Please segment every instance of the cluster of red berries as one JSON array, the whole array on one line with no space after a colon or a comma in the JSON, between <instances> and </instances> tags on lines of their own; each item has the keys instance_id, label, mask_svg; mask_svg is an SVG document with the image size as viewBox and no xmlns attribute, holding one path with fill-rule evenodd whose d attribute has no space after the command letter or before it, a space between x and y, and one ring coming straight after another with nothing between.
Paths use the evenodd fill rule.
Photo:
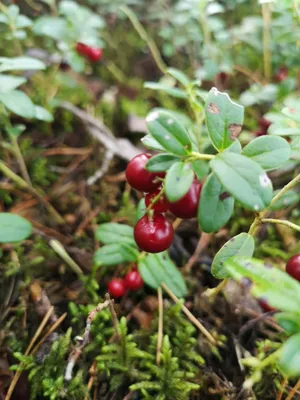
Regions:
<instances>
[{"instance_id":1,"label":"cluster of red berries","mask_svg":"<svg viewBox=\"0 0 300 400\"><path fill-rule=\"evenodd\" d=\"M195 179L186 195L176 202L169 202L164 195L162 189L161 182L165 175L165 172L150 172L146 169L146 165L152 155L143 153L133 158L129 163L126 170L126 177L129 184L135 189L141 192L145 193L145 202L148 212L138 221L134 229L134 237L136 242L140 249L150 253L158 253L164 251L170 247L174 236L174 232L172 224L164 215L169 210L177 217L185 219L196 217L201 188L202 186L201 182Z\"/></svg>"},{"instance_id":2,"label":"cluster of red berries","mask_svg":"<svg viewBox=\"0 0 300 400\"><path fill-rule=\"evenodd\" d=\"M274 80L277 82L281 82L288 78L288 72L289 72L287 67L285 66L281 66L278 70L276 74L274 76Z\"/></svg>"},{"instance_id":3,"label":"cluster of red berries","mask_svg":"<svg viewBox=\"0 0 300 400\"><path fill-rule=\"evenodd\" d=\"M296 254L289 259L286 265L286 271L289 275L295 279L300 282L300 254ZM277 310L269 305L266 300L262 299L258 301L261 307L262 307L265 312L273 311L277 311Z\"/></svg>"},{"instance_id":4,"label":"cluster of red berries","mask_svg":"<svg viewBox=\"0 0 300 400\"><path fill-rule=\"evenodd\" d=\"M89 61L94 63L98 61L102 58L103 52L104 51L100 48L90 46L79 42L78 44L77 42L76 49L77 53L83 56L89 60Z\"/></svg>"},{"instance_id":5,"label":"cluster of red berries","mask_svg":"<svg viewBox=\"0 0 300 400\"><path fill-rule=\"evenodd\" d=\"M144 283L142 278L136 267L135 267L125 275L124 279L120 278L113 278L109 283L107 288L108 292L112 297L117 298L121 297L125 294L126 290L136 291L142 288Z\"/></svg>"}]
</instances>

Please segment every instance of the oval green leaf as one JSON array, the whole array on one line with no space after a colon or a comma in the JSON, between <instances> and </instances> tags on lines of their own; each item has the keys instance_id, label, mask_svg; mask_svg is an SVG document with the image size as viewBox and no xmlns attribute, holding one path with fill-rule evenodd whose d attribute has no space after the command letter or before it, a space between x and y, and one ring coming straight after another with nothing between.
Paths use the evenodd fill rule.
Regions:
<instances>
[{"instance_id":1,"label":"oval green leaf","mask_svg":"<svg viewBox=\"0 0 300 400\"><path fill-rule=\"evenodd\" d=\"M229 152L223 152L215 157L210 163L212 170L217 176L221 183L228 192L246 208L254 211L258 211L264 209L270 204L272 197L272 183L263 169L255 162L245 156Z\"/></svg>"},{"instance_id":2,"label":"oval green leaf","mask_svg":"<svg viewBox=\"0 0 300 400\"><path fill-rule=\"evenodd\" d=\"M93 261L96 266L102 265L106 266L117 265L127 262L136 262L139 253L136 249L129 245L125 243L117 243L115 244L108 244L102 247L95 252Z\"/></svg>"},{"instance_id":3,"label":"oval green leaf","mask_svg":"<svg viewBox=\"0 0 300 400\"><path fill-rule=\"evenodd\" d=\"M165 190L167 199L171 202L175 202L183 197L188 191L193 181L194 177L194 172L190 165L191 164L186 164L182 162L178 162L173 164L171 168L167 172L165 180Z\"/></svg>"},{"instance_id":4,"label":"oval green leaf","mask_svg":"<svg viewBox=\"0 0 300 400\"><path fill-rule=\"evenodd\" d=\"M46 68L45 64L41 61L37 59L30 57L16 57L12 58L4 57L0 57L0 72L8 71L13 70L11 71L17 70L15 71L22 70L42 70Z\"/></svg>"},{"instance_id":5,"label":"oval green leaf","mask_svg":"<svg viewBox=\"0 0 300 400\"><path fill-rule=\"evenodd\" d=\"M230 277L230 274L224 265L226 260L232 257L242 256L251 257L254 251L255 245L253 237L247 233L242 233L228 240L223 246L217 253L214 258L212 265L212 273L217 279L222 279Z\"/></svg>"},{"instance_id":6,"label":"oval green leaf","mask_svg":"<svg viewBox=\"0 0 300 400\"><path fill-rule=\"evenodd\" d=\"M228 222L232 214L234 206L234 198L227 193L216 176L213 174L211 174L206 181L202 188L201 193L198 210L198 220L202 231L209 233L217 231Z\"/></svg>"},{"instance_id":7,"label":"oval green leaf","mask_svg":"<svg viewBox=\"0 0 300 400\"><path fill-rule=\"evenodd\" d=\"M275 202L270 206L270 210L274 211L287 208L298 203L300 199L300 197L299 193L298 193L293 190L288 190ZM274 192L274 197L279 191L281 190L278 190Z\"/></svg>"},{"instance_id":8,"label":"oval green leaf","mask_svg":"<svg viewBox=\"0 0 300 400\"><path fill-rule=\"evenodd\" d=\"M112 222L110 223L104 223L98 226L95 235L97 239L101 242L105 244L125 243L136 246L133 234L133 228L130 226L122 224Z\"/></svg>"},{"instance_id":9,"label":"oval green leaf","mask_svg":"<svg viewBox=\"0 0 300 400\"><path fill-rule=\"evenodd\" d=\"M141 140L144 146L153 150L160 151L164 151L163 145L162 147L151 135L145 135Z\"/></svg>"},{"instance_id":10,"label":"oval green leaf","mask_svg":"<svg viewBox=\"0 0 300 400\"><path fill-rule=\"evenodd\" d=\"M156 289L163 283L178 297L184 297L187 293L186 285L181 273L171 260L167 252L155 254L149 254L139 261L138 266L139 272L140 272L145 283L154 289Z\"/></svg>"},{"instance_id":11,"label":"oval green leaf","mask_svg":"<svg viewBox=\"0 0 300 400\"><path fill-rule=\"evenodd\" d=\"M300 332L299 334L294 335L287 340L283 345L281 349L278 361L278 366L283 374L284 376L291 377L299 377L300 373Z\"/></svg>"},{"instance_id":12,"label":"oval green leaf","mask_svg":"<svg viewBox=\"0 0 300 400\"><path fill-rule=\"evenodd\" d=\"M291 154L291 150L290 146L286 140L278 136L272 136L268 135L266 136L262 136L255 139L246 145L241 153L246 156L260 165L263 169L267 170L271 170L279 167L285 163L289 158Z\"/></svg>"},{"instance_id":13,"label":"oval green leaf","mask_svg":"<svg viewBox=\"0 0 300 400\"><path fill-rule=\"evenodd\" d=\"M27 81L27 79L23 77L12 76L7 74L0 74L0 92L3 93L8 92L15 89Z\"/></svg>"},{"instance_id":14,"label":"oval green leaf","mask_svg":"<svg viewBox=\"0 0 300 400\"><path fill-rule=\"evenodd\" d=\"M151 135L156 139L165 150L171 153L178 155L186 155L191 148L191 142L188 134L184 127L180 124L173 114L163 109L155 109L147 116L146 120L147 126Z\"/></svg>"},{"instance_id":15,"label":"oval green leaf","mask_svg":"<svg viewBox=\"0 0 300 400\"><path fill-rule=\"evenodd\" d=\"M219 92L216 88L212 88L208 95L205 109L206 113L206 123L209 136L215 148L220 151L225 149L231 145L234 140L238 137L241 131L244 117L244 107L233 102L228 95L229 94Z\"/></svg>"},{"instance_id":16,"label":"oval green leaf","mask_svg":"<svg viewBox=\"0 0 300 400\"><path fill-rule=\"evenodd\" d=\"M31 223L22 217L18 215L10 213L0 213L0 243L9 243L18 242L23 240L30 236L32 232L32 227Z\"/></svg>"},{"instance_id":17,"label":"oval green leaf","mask_svg":"<svg viewBox=\"0 0 300 400\"><path fill-rule=\"evenodd\" d=\"M35 106L27 95L21 91L13 90L7 93L0 93L0 100L7 109L15 114L24 118L35 118L36 114Z\"/></svg>"},{"instance_id":18,"label":"oval green leaf","mask_svg":"<svg viewBox=\"0 0 300 400\"><path fill-rule=\"evenodd\" d=\"M146 169L152 172L159 172L168 170L173 164L179 161L179 158L170 154L159 154L154 156L148 161L146 165Z\"/></svg>"}]
</instances>

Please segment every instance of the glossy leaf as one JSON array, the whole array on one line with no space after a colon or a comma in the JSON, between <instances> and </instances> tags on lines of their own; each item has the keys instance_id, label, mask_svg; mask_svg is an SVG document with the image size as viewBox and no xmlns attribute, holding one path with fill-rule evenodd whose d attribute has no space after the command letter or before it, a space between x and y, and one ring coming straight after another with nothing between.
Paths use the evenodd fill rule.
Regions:
<instances>
[{"instance_id":1,"label":"glossy leaf","mask_svg":"<svg viewBox=\"0 0 300 400\"><path fill-rule=\"evenodd\" d=\"M30 236L32 232L32 227L31 223L22 217L18 215L10 213L0 213L0 243L7 243L18 242L23 240Z\"/></svg>"},{"instance_id":2,"label":"glossy leaf","mask_svg":"<svg viewBox=\"0 0 300 400\"><path fill-rule=\"evenodd\" d=\"M231 100L228 94L219 92L216 88L212 88L209 93L206 104L206 122L209 136L215 148L220 151L225 149L231 145L233 141L238 137L241 131L244 117L244 108Z\"/></svg>"},{"instance_id":3,"label":"glossy leaf","mask_svg":"<svg viewBox=\"0 0 300 400\"><path fill-rule=\"evenodd\" d=\"M207 179L205 183L202 188L201 193L198 210L198 220L202 231L209 233L217 231L228 222L232 214L234 206L234 198L227 193L216 176L212 173Z\"/></svg>"},{"instance_id":4,"label":"glossy leaf","mask_svg":"<svg viewBox=\"0 0 300 400\"><path fill-rule=\"evenodd\" d=\"M144 146L153 150L160 151L164 151L164 147L155 139L150 135L145 135L141 140Z\"/></svg>"},{"instance_id":5,"label":"glossy leaf","mask_svg":"<svg viewBox=\"0 0 300 400\"><path fill-rule=\"evenodd\" d=\"M23 77L13 76L4 74L0 74L0 93L5 93L15 89L21 85L26 82L27 79Z\"/></svg>"},{"instance_id":6,"label":"glossy leaf","mask_svg":"<svg viewBox=\"0 0 300 400\"><path fill-rule=\"evenodd\" d=\"M255 139L246 145L241 153L251 159L261 166L264 170L269 170L277 168L284 164L289 158L291 154L291 149L287 141L281 137L268 135L266 136L262 136Z\"/></svg>"},{"instance_id":7,"label":"glossy leaf","mask_svg":"<svg viewBox=\"0 0 300 400\"><path fill-rule=\"evenodd\" d=\"M283 345L281 349L278 361L278 366L284 376L290 377L299 377L300 373L300 332L287 340Z\"/></svg>"},{"instance_id":8,"label":"glossy leaf","mask_svg":"<svg viewBox=\"0 0 300 400\"><path fill-rule=\"evenodd\" d=\"M30 99L23 91L13 90L9 92L4 94L0 93L0 102L2 102L5 108L17 115L26 118L34 118L36 115L36 111L35 106Z\"/></svg>"},{"instance_id":9,"label":"glossy leaf","mask_svg":"<svg viewBox=\"0 0 300 400\"><path fill-rule=\"evenodd\" d=\"M184 297L187 293L186 285L184 280L179 270L174 264L170 258L167 252L155 254L149 254L140 260L138 264L139 273L140 272L145 283L154 289L157 289L163 282L177 297Z\"/></svg>"},{"instance_id":10,"label":"glossy leaf","mask_svg":"<svg viewBox=\"0 0 300 400\"><path fill-rule=\"evenodd\" d=\"M127 225L111 222L109 223L104 223L98 226L96 230L95 237L101 242L105 244L126 243L131 245L136 246L133 234L133 228Z\"/></svg>"},{"instance_id":11,"label":"glossy leaf","mask_svg":"<svg viewBox=\"0 0 300 400\"><path fill-rule=\"evenodd\" d=\"M137 260L139 252L134 248L128 244L124 243L116 243L114 244L109 244L105 245L96 251L94 255L94 263L97 267L97 265L102 265L107 266L116 265L127 262L134 262Z\"/></svg>"},{"instance_id":12,"label":"glossy leaf","mask_svg":"<svg viewBox=\"0 0 300 400\"><path fill-rule=\"evenodd\" d=\"M183 126L174 118L174 115L163 109L155 109L147 116L146 120L147 126L151 135L162 145L164 149L171 153L178 155L186 155L191 147L191 142L187 132Z\"/></svg>"},{"instance_id":13,"label":"glossy leaf","mask_svg":"<svg viewBox=\"0 0 300 400\"><path fill-rule=\"evenodd\" d=\"M146 82L144 85L145 88L155 90L162 91L169 95L174 97L177 98L185 99L188 97L187 93L183 90L179 88L169 86L165 84L154 82Z\"/></svg>"},{"instance_id":14,"label":"glossy leaf","mask_svg":"<svg viewBox=\"0 0 300 400\"><path fill-rule=\"evenodd\" d=\"M278 313L278 311L274 316L280 326L290 333L296 333L300 332L300 316L296 314L286 312L282 312Z\"/></svg>"},{"instance_id":15,"label":"glossy leaf","mask_svg":"<svg viewBox=\"0 0 300 400\"><path fill-rule=\"evenodd\" d=\"M51 113L46 109L43 107L35 105L35 118L39 120L47 122L51 122L53 121L53 117Z\"/></svg>"},{"instance_id":16,"label":"glossy leaf","mask_svg":"<svg viewBox=\"0 0 300 400\"><path fill-rule=\"evenodd\" d=\"M198 180L200 180L207 176L209 172L209 163L203 160L196 160L191 162L192 167L195 173Z\"/></svg>"},{"instance_id":17,"label":"glossy leaf","mask_svg":"<svg viewBox=\"0 0 300 400\"><path fill-rule=\"evenodd\" d=\"M247 233L242 233L236 236L235 236L225 243L222 247L216 254L213 261L212 266L212 273L216 278L221 279L228 278L230 275L224 265L227 259L232 257L245 256L251 257L254 251L255 245L253 237Z\"/></svg>"},{"instance_id":18,"label":"glossy leaf","mask_svg":"<svg viewBox=\"0 0 300 400\"><path fill-rule=\"evenodd\" d=\"M246 208L256 211L262 210L270 204L272 197L272 183L263 169L256 163L250 159L244 156L230 152L223 152L215 157L210 163L212 170L217 176L221 183L230 194Z\"/></svg>"},{"instance_id":19,"label":"glossy leaf","mask_svg":"<svg viewBox=\"0 0 300 400\"><path fill-rule=\"evenodd\" d=\"M175 202L183 197L188 191L193 181L194 177L194 172L190 164L186 164L182 162L178 162L173 164L171 168L167 172L165 180L165 187L166 195L167 199L171 202Z\"/></svg>"},{"instance_id":20,"label":"glossy leaf","mask_svg":"<svg viewBox=\"0 0 300 400\"><path fill-rule=\"evenodd\" d=\"M55 40L63 39L67 32L68 27L67 22L64 18L56 17L51 16L53 17L42 16L35 21L33 28L34 33L37 35L41 35L50 37Z\"/></svg>"},{"instance_id":21,"label":"glossy leaf","mask_svg":"<svg viewBox=\"0 0 300 400\"><path fill-rule=\"evenodd\" d=\"M264 298L270 306L282 311L294 313L300 315L300 283L291 277L285 272L268 264L254 258L249 258L245 257L239 258L234 257L225 261L225 267L229 273L229 275L238 281L251 283L251 293L258 298Z\"/></svg>"},{"instance_id":22,"label":"glossy leaf","mask_svg":"<svg viewBox=\"0 0 300 400\"><path fill-rule=\"evenodd\" d=\"M181 71L177 69L173 68L168 68L167 71L168 74L170 75L184 86L187 86L189 83L190 82L187 76Z\"/></svg>"},{"instance_id":23,"label":"glossy leaf","mask_svg":"<svg viewBox=\"0 0 300 400\"><path fill-rule=\"evenodd\" d=\"M42 70L46 68L45 64L41 61L37 59L29 57L13 57L15 58L0 57L0 72L9 71L30 70Z\"/></svg>"},{"instance_id":24,"label":"glossy leaf","mask_svg":"<svg viewBox=\"0 0 300 400\"><path fill-rule=\"evenodd\" d=\"M179 158L170 154L158 154L154 156L147 162L146 167L146 169L152 172L156 172L167 171L174 163L178 162Z\"/></svg>"}]
</instances>

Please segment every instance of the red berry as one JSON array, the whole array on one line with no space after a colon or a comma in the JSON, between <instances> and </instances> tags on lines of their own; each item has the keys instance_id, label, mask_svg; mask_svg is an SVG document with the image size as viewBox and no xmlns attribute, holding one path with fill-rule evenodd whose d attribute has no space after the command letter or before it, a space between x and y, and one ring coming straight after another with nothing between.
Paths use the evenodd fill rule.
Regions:
<instances>
[{"instance_id":1,"label":"red berry","mask_svg":"<svg viewBox=\"0 0 300 400\"><path fill-rule=\"evenodd\" d=\"M152 206L152 210L156 211L160 213L164 213L168 211L168 205L165 196L162 194L158 200ZM162 188L159 188L154 191L150 193L146 194L145 199L145 203L147 208L149 207L155 197L160 193L161 189Z\"/></svg>"},{"instance_id":2,"label":"red berry","mask_svg":"<svg viewBox=\"0 0 300 400\"><path fill-rule=\"evenodd\" d=\"M286 267L286 272L295 279L299 281L300 281L300 254L296 254L288 260Z\"/></svg>"},{"instance_id":3,"label":"red berry","mask_svg":"<svg viewBox=\"0 0 300 400\"><path fill-rule=\"evenodd\" d=\"M154 213L153 216L146 215L141 218L137 223L134 229L134 237L137 244L141 249L147 252L152 253L158 253L163 251L169 248L172 242L174 235L174 231L172 225L162 214L158 214Z\"/></svg>"},{"instance_id":4,"label":"red berry","mask_svg":"<svg viewBox=\"0 0 300 400\"><path fill-rule=\"evenodd\" d=\"M274 76L275 81L280 82L284 81L288 76L288 68L285 66L281 66L283 67L280 67L278 71Z\"/></svg>"},{"instance_id":5,"label":"red berry","mask_svg":"<svg viewBox=\"0 0 300 400\"><path fill-rule=\"evenodd\" d=\"M263 299L259 299L259 304L264 311L265 312L270 312L277 311L276 309L270 306L266 300L262 298Z\"/></svg>"},{"instance_id":6,"label":"red berry","mask_svg":"<svg viewBox=\"0 0 300 400\"><path fill-rule=\"evenodd\" d=\"M179 200L172 203L168 201L168 207L171 212L177 217L185 219L196 217L197 215L198 206L202 184L199 180L195 179L194 180L189 190L185 196Z\"/></svg>"},{"instance_id":7,"label":"red berry","mask_svg":"<svg viewBox=\"0 0 300 400\"><path fill-rule=\"evenodd\" d=\"M99 61L102 57L103 53L103 50L100 48L92 47L87 45L83 43L77 43L76 48L77 53L88 58L91 62L95 62Z\"/></svg>"},{"instance_id":8,"label":"red berry","mask_svg":"<svg viewBox=\"0 0 300 400\"><path fill-rule=\"evenodd\" d=\"M121 297L125 294L126 288L124 280L120 278L114 278L109 282L108 287L108 292L111 296L116 298Z\"/></svg>"},{"instance_id":9,"label":"red berry","mask_svg":"<svg viewBox=\"0 0 300 400\"><path fill-rule=\"evenodd\" d=\"M268 120L263 117L259 119L258 123L263 130L266 131L267 131L272 122Z\"/></svg>"},{"instance_id":10,"label":"red berry","mask_svg":"<svg viewBox=\"0 0 300 400\"><path fill-rule=\"evenodd\" d=\"M160 181L155 178L160 177L164 177L165 173L154 173L147 171L145 167L148 161L151 157L151 155L143 153L143 154L138 155L131 160L128 165L126 169L126 178L129 184L135 189L142 192L152 192L160 185Z\"/></svg>"},{"instance_id":11,"label":"red berry","mask_svg":"<svg viewBox=\"0 0 300 400\"><path fill-rule=\"evenodd\" d=\"M142 288L144 283L142 278L140 274L137 270L133 270L129 272L128 272L125 277L125 284L126 288L131 290L136 291Z\"/></svg>"}]
</instances>

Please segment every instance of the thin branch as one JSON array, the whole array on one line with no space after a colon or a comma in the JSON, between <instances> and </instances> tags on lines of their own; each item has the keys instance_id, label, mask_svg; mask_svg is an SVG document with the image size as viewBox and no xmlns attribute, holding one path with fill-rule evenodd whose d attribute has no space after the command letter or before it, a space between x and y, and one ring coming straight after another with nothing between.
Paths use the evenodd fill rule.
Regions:
<instances>
[{"instance_id":1,"label":"thin branch","mask_svg":"<svg viewBox=\"0 0 300 400\"><path fill-rule=\"evenodd\" d=\"M158 310L159 314L158 325L158 332L157 343L156 362L158 366L160 364L161 352L163 337L163 299L162 290L160 286L158 289Z\"/></svg>"},{"instance_id":2,"label":"thin branch","mask_svg":"<svg viewBox=\"0 0 300 400\"><path fill-rule=\"evenodd\" d=\"M208 331L199 321L188 309L186 306L182 305L181 304L181 308L191 322L200 330L213 345L216 345L217 343L215 339L213 337ZM179 303L180 301L174 293L163 283L162 283L161 287L165 290L175 303Z\"/></svg>"},{"instance_id":3,"label":"thin branch","mask_svg":"<svg viewBox=\"0 0 300 400\"><path fill-rule=\"evenodd\" d=\"M101 168L97 170L94 174L87 179L87 185L90 186L94 184L96 182L108 171L110 164L110 162L113 158L114 154L112 151L108 150L107 150L104 156L103 162Z\"/></svg>"},{"instance_id":4,"label":"thin branch","mask_svg":"<svg viewBox=\"0 0 300 400\"><path fill-rule=\"evenodd\" d=\"M116 312L114 308L114 300L110 298L110 296L107 292L105 296L105 297L109 303L109 309L111 314L114 327L118 341L120 336L119 323Z\"/></svg>"},{"instance_id":5,"label":"thin branch","mask_svg":"<svg viewBox=\"0 0 300 400\"><path fill-rule=\"evenodd\" d=\"M288 382L288 379L286 378L284 378L283 382L282 382L280 390L276 398L276 400L282 400L282 397L286 386Z\"/></svg>"},{"instance_id":6,"label":"thin branch","mask_svg":"<svg viewBox=\"0 0 300 400\"><path fill-rule=\"evenodd\" d=\"M208 245L213 235L202 232L196 248L194 253L190 258L186 264L183 269L183 272L188 275L190 272L193 266L198 260L199 257L202 252Z\"/></svg>"},{"instance_id":7,"label":"thin branch","mask_svg":"<svg viewBox=\"0 0 300 400\"><path fill-rule=\"evenodd\" d=\"M24 355L28 355L34 344L50 318L53 312L54 308L55 307L51 306L39 326L35 334L31 340L30 343L25 352ZM22 372L22 369L23 363L20 363L19 370L17 370L12 380L6 395L5 400L10 400L13 393L15 387Z\"/></svg>"},{"instance_id":8,"label":"thin branch","mask_svg":"<svg viewBox=\"0 0 300 400\"><path fill-rule=\"evenodd\" d=\"M288 396L287 396L286 400L292 400L292 399L297 392L300 387L300 378L292 389Z\"/></svg>"},{"instance_id":9,"label":"thin branch","mask_svg":"<svg viewBox=\"0 0 300 400\"><path fill-rule=\"evenodd\" d=\"M287 226L291 228L300 232L300 226L291 222L287 220L274 219L270 218L264 218L260 220L262 223L266 223L279 224Z\"/></svg>"},{"instance_id":10,"label":"thin branch","mask_svg":"<svg viewBox=\"0 0 300 400\"><path fill-rule=\"evenodd\" d=\"M52 248L67 264L72 270L72 271L80 277L83 275L83 272L79 265L70 257L63 246L58 240L53 239L49 241L49 243Z\"/></svg>"}]
</instances>

